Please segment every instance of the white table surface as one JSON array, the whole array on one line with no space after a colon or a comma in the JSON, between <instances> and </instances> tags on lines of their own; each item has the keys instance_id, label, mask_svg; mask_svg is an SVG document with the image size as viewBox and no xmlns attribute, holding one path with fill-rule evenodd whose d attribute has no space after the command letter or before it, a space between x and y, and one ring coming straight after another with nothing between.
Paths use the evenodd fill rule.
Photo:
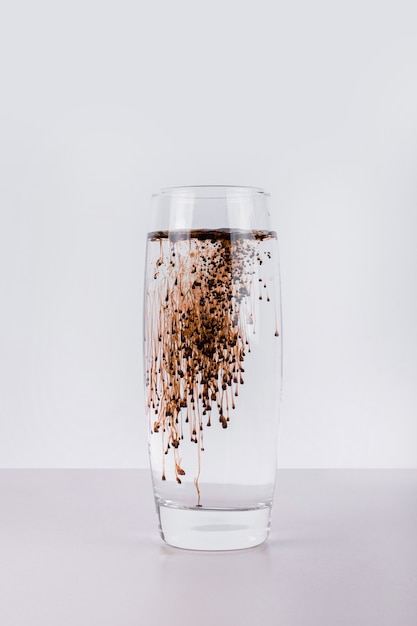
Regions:
<instances>
[{"instance_id":1,"label":"white table surface","mask_svg":"<svg viewBox=\"0 0 417 626\"><path fill-rule=\"evenodd\" d=\"M266 544L252 550L224 553L199 553L168 548L159 538L149 475L145 470L0 470L0 626L124 626L143 625L196 626L200 625L261 626L417 626L417 470L279 470L271 536Z\"/></svg>"}]
</instances>

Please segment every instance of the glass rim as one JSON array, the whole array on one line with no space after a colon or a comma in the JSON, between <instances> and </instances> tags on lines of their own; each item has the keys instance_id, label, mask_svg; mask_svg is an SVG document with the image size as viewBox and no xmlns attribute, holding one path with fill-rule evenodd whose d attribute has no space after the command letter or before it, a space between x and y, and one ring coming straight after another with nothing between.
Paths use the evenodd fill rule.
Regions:
<instances>
[{"instance_id":1,"label":"glass rim","mask_svg":"<svg viewBox=\"0 0 417 626\"><path fill-rule=\"evenodd\" d=\"M259 196L270 197L270 193L258 187L231 185L195 185L193 186L179 186L162 188L160 191L152 194L152 198L164 197L171 198L182 198L203 200L239 198L247 198Z\"/></svg>"}]
</instances>

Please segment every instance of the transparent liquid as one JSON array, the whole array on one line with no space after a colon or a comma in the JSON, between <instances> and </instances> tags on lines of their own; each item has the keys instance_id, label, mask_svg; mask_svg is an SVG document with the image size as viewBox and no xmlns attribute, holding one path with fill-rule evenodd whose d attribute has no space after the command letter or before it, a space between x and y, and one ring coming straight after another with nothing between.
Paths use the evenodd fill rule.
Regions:
<instances>
[{"instance_id":1,"label":"transparent liquid","mask_svg":"<svg viewBox=\"0 0 417 626\"><path fill-rule=\"evenodd\" d=\"M213 512L267 510L267 520L275 484L278 416L281 368L280 314L276 233L264 231L225 230L216 231L156 232L148 235L145 299L145 371L150 460L157 506L178 510Z\"/></svg>"}]
</instances>

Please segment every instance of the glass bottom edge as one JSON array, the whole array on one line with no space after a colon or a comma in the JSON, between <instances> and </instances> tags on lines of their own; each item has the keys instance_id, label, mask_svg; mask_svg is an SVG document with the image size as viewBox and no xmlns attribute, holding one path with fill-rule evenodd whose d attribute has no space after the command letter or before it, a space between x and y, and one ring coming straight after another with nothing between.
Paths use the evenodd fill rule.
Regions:
<instances>
[{"instance_id":1,"label":"glass bottom edge","mask_svg":"<svg viewBox=\"0 0 417 626\"><path fill-rule=\"evenodd\" d=\"M268 538L270 527L271 505L264 505L253 508L222 509L184 508L168 506L157 500L156 504L159 521L160 534L164 542L173 547L191 550L210 551L224 551L245 549L257 546L265 542Z\"/></svg>"}]
</instances>

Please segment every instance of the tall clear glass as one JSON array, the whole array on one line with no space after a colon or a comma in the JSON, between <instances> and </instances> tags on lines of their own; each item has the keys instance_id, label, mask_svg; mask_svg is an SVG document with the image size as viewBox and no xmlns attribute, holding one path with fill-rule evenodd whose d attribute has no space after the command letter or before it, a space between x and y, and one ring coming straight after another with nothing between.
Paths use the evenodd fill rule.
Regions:
<instances>
[{"instance_id":1,"label":"tall clear glass","mask_svg":"<svg viewBox=\"0 0 417 626\"><path fill-rule=\"evenodd\" d=\"M281 383L281 315L277 236L270 224L269 195L260 189L248 187L198 186L165 189L152 197L151 228L147 238L144 320L145 391L150 460L155 499L162 538L171 546L202 550L228 550L252 547L265 541L268 535L276 474L279 402Z\"/></svg>"}]
</instances>

